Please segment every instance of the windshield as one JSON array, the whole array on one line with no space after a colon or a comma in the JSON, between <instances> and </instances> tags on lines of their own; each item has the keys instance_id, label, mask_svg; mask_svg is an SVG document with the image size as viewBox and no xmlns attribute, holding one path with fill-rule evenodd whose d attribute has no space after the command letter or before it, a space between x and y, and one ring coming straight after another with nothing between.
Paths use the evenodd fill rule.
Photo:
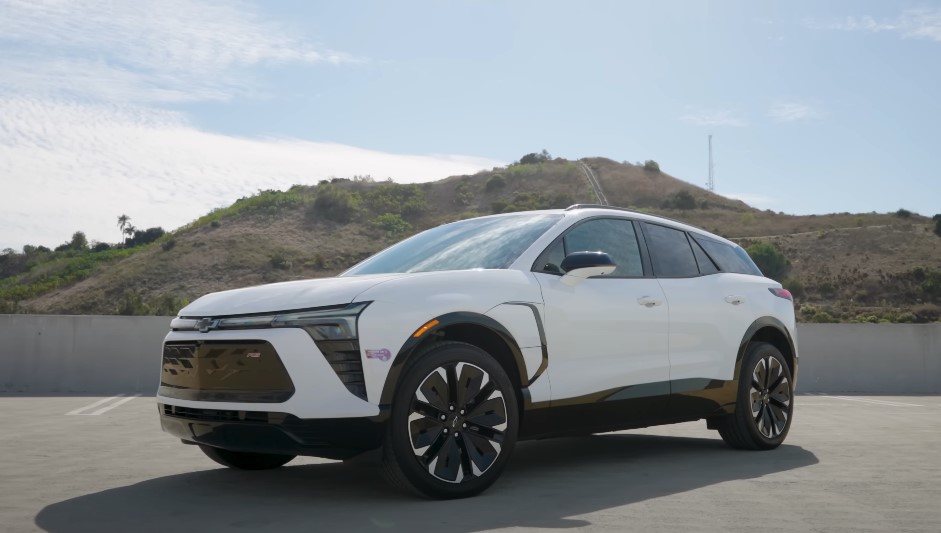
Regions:
<instances>
[{"instance_id":1,"label":"windshield","mask_svg":"<svg viewBox=\"0 0 941 533\"><path fill-rule=\"evenodd\" d=\"M399 273L475 269L506 269L540 236L562 218L562 215L522 214L464 220L430 229L397 244L383 251L345 272L343 276L385 273Z\"/></svg>"}]
</instances>

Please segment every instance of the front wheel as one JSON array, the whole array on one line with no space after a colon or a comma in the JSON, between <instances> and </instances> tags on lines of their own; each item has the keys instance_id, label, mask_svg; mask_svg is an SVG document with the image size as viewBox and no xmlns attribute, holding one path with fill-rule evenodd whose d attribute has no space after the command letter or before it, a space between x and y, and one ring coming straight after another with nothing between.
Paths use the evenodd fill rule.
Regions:
<instances>
[{"instance_id":1,"label":"front wheel","mask_svg":"<svg viewBox=\"0 0 941 533\"><path fill-rule=\"evenodd\" d=\"M786 361L780 351L774 346L768 343L750 343L744 358L739 383L739 388L735 412L719 420L717 429L725 442L732 447L741 449L766 450L778 447L784 440L790 428L793 412L793 389L791 373Z\"/></svg>"},{"instance_id":2,"label":"front wheel","mask_svg":"<svg viewBox=\"0 0 941 533\"><path fill-rule=\"evenodd\" d=\"M501 365L482 349L462 342L445 342L434 345L417 355L405 371L395 393L383 451L383 473L392 484L428 497L443 499L462 498L478 494L495 482L504 468L516 442L519 420L517 396L510 379Z\"/></svg>"},{"instance_id":3,"label":"front wheel","mask_svg":"<svg viewBox=\"0 0 941 533\"><path fill-rule=\"evenodd\" d=\"M277 468L287 463L297 456L293 455L267 454L262 453L240 452L213 447L206 445L200 444L199 447L208 457L217 463L227 467L245 470L264 470Z\"/></svg>"}]
</instances>

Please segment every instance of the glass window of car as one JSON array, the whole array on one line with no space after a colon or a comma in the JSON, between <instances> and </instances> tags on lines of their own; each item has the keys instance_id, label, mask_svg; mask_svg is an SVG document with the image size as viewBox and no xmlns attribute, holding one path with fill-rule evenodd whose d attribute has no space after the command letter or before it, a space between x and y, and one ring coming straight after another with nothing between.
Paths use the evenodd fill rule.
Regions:
<instances>
[{"instance_id":1,"label":"glass window of car","mask_svg":"<svg viewBox=\"0 0 941 533\"><path fill-rule=\"evenodd\" d=\"M658 277L691 277L699 275L699 270L691 247L685 232L667 227L654 224L646 224L648 243L652 257L654 272Z\"/></svg>"},{"instance_id":2,"label":"glass window of car","mask_svg":"<svg viewBox=\"0 0 941 533\"><path fill-rule=\"evenodd\" d=\"M574 252L587 251L599 251L607 253L617 266L611 277L643 277L644 274L639 245L632 221L625 219L603 218L589 220L574 227L563 238L556 241L539 256L534 265L534 271L562 274L561 263L565 256Z\"/></svg>"},{"instance_id":3,"label":"glass window of car","mask_svg":"<svg viewBox=\"0 0 941 533\"><path fill-rule=\"evenodd\" d=\"M718 273L721 271L719 269L712 260L704 251L694 238L691 242L695 257L699 266L700 274L707 275Z\"/></svg>"},{"instance_id":4,"label":"glass window of car","mask_svg":"<svg viewBox=\"0 0 941 533\"><path fill-rule=\"evenodd\" d=\"M699 243L710 256L716 261L717 265L722 271L727 272L763 276L761 272L744 250L740 247L734 246L698 235L694 235L694 240Z\"/></svg>"},{"instance_id":5,"label":"glass window of car","mask_svg":"<svg viewBox=\"0 0 941 533\"><path fill-rule=\"evenodd\" d=\"M561 219L563 215L531 214L522 214L471 219L435 227L401 242L367 259L342 274L344 276L385 273L399 273L475 269L507 269L538 238Z\"/></svg>"}]
</instances>

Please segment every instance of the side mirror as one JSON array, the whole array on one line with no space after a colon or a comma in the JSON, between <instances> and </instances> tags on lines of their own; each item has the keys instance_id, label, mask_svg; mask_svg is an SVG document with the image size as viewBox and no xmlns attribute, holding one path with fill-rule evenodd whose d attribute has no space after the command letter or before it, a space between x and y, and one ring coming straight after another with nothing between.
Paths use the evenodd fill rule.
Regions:
<instances>
[{"instance_id":1,"label":"side mirror","mask_svg":"<svg viewBox=\"0 0 941 533\"><path fill-rule=\"evenodd\" d=\"M566 272L561 280L568 285L574 285L590 277L607 275L612 273L616 269L616 265L608 254L603 252L593 252L584 251L580 252L574 252L566 256L560 265L562 270Z\"/></svg>"}]
</instances>

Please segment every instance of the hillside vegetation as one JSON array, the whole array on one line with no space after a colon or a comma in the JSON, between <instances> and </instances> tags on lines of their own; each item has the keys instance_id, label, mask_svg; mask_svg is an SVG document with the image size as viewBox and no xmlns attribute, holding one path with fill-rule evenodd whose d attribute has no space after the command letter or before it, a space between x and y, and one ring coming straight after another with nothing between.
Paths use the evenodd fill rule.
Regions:
<instances>
[{"instance_id":1,"label":"hillside vegetation","mask_svg":"<svg viewBox=\"0 0 941 533\"><path fill-rule=\"evenodd\" d=\"M360 260L409 235L444 222L492 213L561 207L598 202L579 162L551 159L546 153L525 155L519 163L469 176L455 176L431 183L405 185L363 177L326 180L281 191L260 191L165 235L154 227L119 245L88 245L82 236L54 250L29 246L21 253L6 249L0 257L0 312L71 314L173 314L185 303L205 293L263 283L335 275ZM783 282L797 297L799 318L808 321L928 322L941 319L941 238L933 231L939 222L902 210L893 214L841 214L798 216L754 209L743 202L722 197L661 172L654 161L640 166L597 157L581 160L592 169L610 204L675 218L735 240L748 248L765 271Z\"/></svg>"}]
</instances>

